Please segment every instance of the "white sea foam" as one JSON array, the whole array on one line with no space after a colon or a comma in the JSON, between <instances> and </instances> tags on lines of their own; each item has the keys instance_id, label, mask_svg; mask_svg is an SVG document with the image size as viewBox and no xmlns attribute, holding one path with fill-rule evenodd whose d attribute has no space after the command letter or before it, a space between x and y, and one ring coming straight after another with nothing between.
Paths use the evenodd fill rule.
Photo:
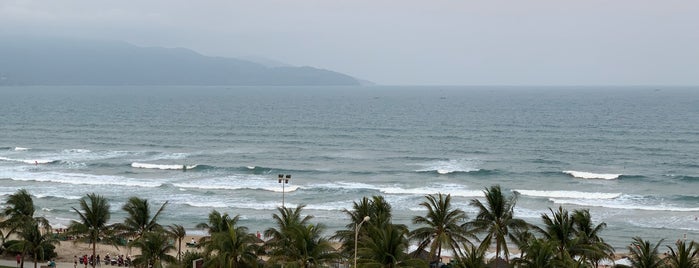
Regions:
<instances>
[{"instance_id":1,"label":"white sea foam","mask_svg":"<svg viewBox=\"0 0 699 268\"><path fill-rule=\"evenodd\" d=\"M591 179L597 179L612 180L617 179L623 174L602 174L578 171L563 171L563 173L567 174L576 178Z\"/></svg>"},{"instance_id":2,"label":"white sea foam","mask_svg":"<svg viewBox=\"0 0 699 268\"><path fill-rule=\"evenodd\" d=\"M62 153L71 153L84 154L93 152L91 150L83 149L66 149L62 151L64 152Z\"/></svg>"},{"instance_id":3,"label":"white sea foam","mask_svg":"<svg viewBox=\"0 0 699 268\"><path fill-rule=\"evenodd\" d=\"M612 199L620 197L622 193L610 193L590 192L568 191L552 191L530 190L523 190L517 189L512 191L525 196L537 197L556 198L586 199Z\"/></svg>"},{"instance_id":4,"label":"white sea foam","mask_svg":"<svg viewBox=\"0 0 699 268\"><path fill-rule=\"evenodd\" d=\"M149 188L159 187L162 183L155 181L143 179L138 179L119 176L72 173L49 172L28 174L26 173L9 173L1 172L0 177L5 177L17 181L26 181L47 182L68 184L81 185L108 185L134 187L151 187Z\"/></svg>"},{"instance_id":5,"label":"white sea foam","mask_svg":"<svg viewBox=\"0 0 699 268\"><path fill-rule=\"evenodd\" d=\"M484 195L483 191L463 189L463 187L429 187L411 188L389 187L383 187L379 190L386 194L399 194L422 195L431 195L441 193L445 194L449 194L453 196L470 197L483 197Z\"/></svg>"},{"instance_id":6,"label":"white sea foam","mask_svg":"<svg viewBox=\"0 0 699 268\"><path fill-rule=\"evenodd\" d=\"M183 169L185 165L163 164L154 164L142 163L134 162L130 165L135 168L153 169L168 170L181 170ZM197 165L189 165L185 167L188 169L193 169L197 167Z\"/></svg>"},{"instance_id":7,"label":"white sea foam","mask_svg":"<svg viewBox=\"0 0 699 268\"><path fill-rule=\"evenodd\" d=\"M336 183L332 183L316 184L312 186L319 188L338 189L367 189L376 190L381 189L377 186L364 183L348 182L334 182Z\"/></svg>"},{"instance_id":8,"label":"white sea foam","mask_svg":"<svg viewBox=\"0 0 699 268\"><path fill-rule=\"evenodd\" d=\"M240 190L245 189L271 191L272 192L292 192L300 189L300 186L289 183L283 185L278 183L276 179L270 179L265 177L251 176L236 175L228 177L220 177L192 180L191 181L172 183L176 187L190 189L219 190Z\"/></svg>"},{"instance_id":9,"label":"white sea foam","mask_svg":"<svg viewBox=\"0 0 699 268\"><path fill-rule=\"evenodd\" d=\"M353 202L351 201L336 201L338 202L333 202L317 204L310 204L306 206L306 209L313 210L335 211L341 211L344 209L351 209L352 207Z\"/></svg>"},{"instance_id":10,"label":"white sea foam","mask_svg":"<svg viewBox=\"0 0 699 268\"><path fill-rule=\"evenodd\" d=\"M19 162L27 164L47 164L52 163L57 161L58 160L44 159L34 159L30 160L26 159L15 159L3 157L0 157L0 161L17 162Z\"/></svg>"},{"instance_id":11,"label":"white sea foam","mask_svg":"<svg viewBox=\"0 0 699 268\"><path fill-rule=\"evenodd\" d=\"M18 147L16 147L15 146L14 151L26 151L30 150L30 148Z\"/></svg>"},{"instance_id":12,"label":"white sea foam","mask_svg":"<svg viewBox=\"0 0 699 268\"><path fill-rule=\"evenodd\" d=\"M467 159L454 159L446 161L436 161L423 164L424 168L416 170L418 172L422 172L435 171L440 174L449 174L457 172L471 172L480 170L474 167L476 165L475 161Z\"/></svg>"},{"instance_id":13,"label":"white sea foam","mask_svg":"<svg viewBox=\"0 0 699 268\"><path fill-rule=\"evenodd\" d=\"M51 194L37 194L33 195L36 196L38 198L45 198L52 197L68 199L73 200L77 200L83 198L80 196L68 195L49 193Z\"/></svg>"},{"instance_id":14,"label":"white sea foam","mask_svg":"<svg viewBox=\"0 0 699 268\"><path fill-rule=\"evenodd\" d=\"M588 199L565 199L549 198L550 201L556 204L567 204L584 206L599 207L618 209L631 210L660 211L685 212L694 212L699 211L699 207L680 207L672 205L660 204L652 205L623 201L620 202L611 200L607 201L594 200Z\"/></svg>"},{"instance_id":15,"label":"white sea foam","mask_svg":"<svg viewBox=\"0 0 699 268\"><path fill-rule=\"evenodd\" d=\"M247 169L253 170L257 167L254 166L246 166Z\"/></svg>"}]
</instances>

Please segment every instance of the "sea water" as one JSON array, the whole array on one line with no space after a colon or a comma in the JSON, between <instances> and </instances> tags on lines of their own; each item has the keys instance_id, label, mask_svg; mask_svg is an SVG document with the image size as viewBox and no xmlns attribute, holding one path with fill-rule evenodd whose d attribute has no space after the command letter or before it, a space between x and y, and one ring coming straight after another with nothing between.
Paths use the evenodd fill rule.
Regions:
<instances>
[{"instance_id":1,"label":"sea water","mask_svg":"<svg viewBox=\"0 0 699 268\"><path fill-rule=\"evenodd\" d=\"M653 240L699 239L699 110L699 88L665 87L248 87L0 87L0 193L2 200L22 187L33 195L39 213L60 228L78 217L72 208L79 208L78 200L90 192L104 196L111 202L112 222L122 221L126 214L120 209L131 195L148 199L154 207L169 202L159 221L163 224L182 224L192 233L203 232L194 228L213 210L241 216L240 224L255 232L273 226L272 215L282 203L289 208L304 204L306 214L315 216L312 222L326 224L328 235L350 223L344 211L365 196L383 195L392 205L395 222L411 225L412 218L427 211L419 205L426 195L440 193L451 194L454 205L474 217L476 210L468 204L473 198L481 198L484 187L500 184L507 194L518 194L515 216L541 225L541 215L561 206L567 209L589 209L595 223L606 222L603 238L621 250L637 235ZM289 184L279 184L277 174L291 174Z\"/></svg>"}]
</instances>

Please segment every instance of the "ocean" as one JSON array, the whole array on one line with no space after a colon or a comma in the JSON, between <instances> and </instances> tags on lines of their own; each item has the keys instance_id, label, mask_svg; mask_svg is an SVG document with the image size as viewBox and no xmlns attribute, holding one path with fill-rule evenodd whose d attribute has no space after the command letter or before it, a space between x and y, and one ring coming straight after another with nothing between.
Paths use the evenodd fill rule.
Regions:
<instances>
[{"instance_id":1,"label":"ocean","mask_svg":"<svg viewBox=\"0 0 699 268\"><path fill-rule=\"evenodd\" d=\"M0 87L0 199L24 187L33 195L39 214L61 228L77 217L72 209L89 192L108 197L113 214L110 222L122 221L126 214L120 208L131 195L146 198L156 207L169 200L160 223L185 225L190 233L203 233L193 227L204 221L213 209L241 217L240 224L255 232L272 226L272 216L283 201L287 207L305 204L305 213L315 216L313 222L327 225L328 235L350 223L343 211L365 196L382 195L392 204L395 222L411 225L411 218L427 211L419 205L427 194L450 193L456 206L474 217L477 210L468 205L471 199L480 198L485 188L499 183L508 194L518 194L516 216L538 225L549 208L589 209L595 222L605 222L604 239L622 251L635 235L654 241L664 238L669 244L680 238L699 241L699 87L435 87L381 86L359 87L169 87L141 86L103 87L99 86L47 87ZM278 184L277 174L292 175L288 184Z\"/></svg>"}]
</instances>

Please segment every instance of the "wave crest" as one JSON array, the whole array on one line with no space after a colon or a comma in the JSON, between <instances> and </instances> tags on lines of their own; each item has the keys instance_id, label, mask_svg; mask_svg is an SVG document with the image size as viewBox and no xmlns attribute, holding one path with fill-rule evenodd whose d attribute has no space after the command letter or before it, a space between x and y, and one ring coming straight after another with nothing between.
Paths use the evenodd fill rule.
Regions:
<instances>
[{"instance_id":1,"label":"wave crest","mask_svg":"<svg viewBox=\"0 0 699 268\"><path fill-rule=\"evenodd\" d=\"M150 169L171 170L182 170L185 168L185 165L160 164L153 164L143 163L133 162L130 167L139 168ZM193 169L197 167L199 165L188 165L190 166L186 166L186 169Z\"/></svg>"},{"instance_id":2,"label":"wave crest","mask_svg":"<svg viewBox=\"0 0 699 268\"><path fill-rule=\"evenodd\" d=\"M577 171L561 171L564 173L576 178L589 179L598 179L611 180L618 179L623 174L608 174L596 173Z\"/></svg>"},{"instance_id":3,"label":"wave crest","mask_svg":"<svg viewBox=\"0 0 699 268\"><path fill-rule=\"evenodd\" d=\"M584 199L612 199L620 197L623 194L619 193L610 193L590 192L568 191L552 191L530 190L521 190L517 189L512 192L518 193L525 196L537 197L552 198L561 198Z\"/></svg>"},{"instance_id":4,"label":"wave crest","mask_svg":"<svg viewBox=\"0 0 699 268\"><path fill-rule=\"evenodd\" d=\"M453 159L445 161L444 160L438 161L422 164L425 168L416 170L416 172L436 172L441 175L455 173L463 172L465 173L479 171L480 169L474 167L476 162L466 159Z\"/></svg>"},{"instance_id":5,"label":"wave crest","mask_svg":"<svg viewBox=\"0 0 699 268\"><path fill-rule=\"evenodd\" d=\"M24 159L15 159L3 157L0 157L0 161L17 162L19 162L27 164L48 164L57 162L59 160L43 159L36 159L32 160Z\"/></svg>"}]
</instances>

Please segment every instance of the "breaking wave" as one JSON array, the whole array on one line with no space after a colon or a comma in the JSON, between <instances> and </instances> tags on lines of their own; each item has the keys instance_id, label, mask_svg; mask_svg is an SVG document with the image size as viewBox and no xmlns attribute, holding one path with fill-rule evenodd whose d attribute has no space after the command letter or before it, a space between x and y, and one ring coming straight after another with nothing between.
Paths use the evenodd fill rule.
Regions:
<instances>
[{"instance_id":1,"label":"breaking wave","mask_svg":"<svg viewBox=\"0 0 699 268\"><path fill-rule=\"evenodd\" d=\"M618 179L623 174L606 174L596 173L577 171L561 171L564 173L576 178L589 179L596 179L611 180Z\"/></svg>"},{"instance_id":2,"label":"breaking wave","mask_svg":"<svg viewBox=\"0 0 699 268\"><path fill-rule=\"evenodd\" d=\"M45 159L15 159L3 157L0 157L0 161L17 162L19 162L27 164L49 164L57 162L59 160Z\"/></svg>"},{"instance_id":3,"label":"breaking wave","mask_svg":"<svg viewBox=\"0 0 699 268\"><path fill-rule=\"evenodd\" d=\"M610 193L590 192L568 191L553 191L531 190L523 190L517 189L512 191L525 196L537 197L550 198L560 198L583 199L612 199L620 197L623 194L619 193Z\"/></svg>"},{"instance_id":4,"label":"breaking wave","mask_svg":"<svg viewBox=\"0 0 699 268\"><path fill-rule=\"evenodd\" d=\"M150 169L171 170L182 170L186 168L187 169L192 170L190 169L194 169L198 166L196 165L189 165L185 166L185 165L163 164L153 164L143 163L133 162L130 167L139 168Z\"/></svg>"}]
</instances>

